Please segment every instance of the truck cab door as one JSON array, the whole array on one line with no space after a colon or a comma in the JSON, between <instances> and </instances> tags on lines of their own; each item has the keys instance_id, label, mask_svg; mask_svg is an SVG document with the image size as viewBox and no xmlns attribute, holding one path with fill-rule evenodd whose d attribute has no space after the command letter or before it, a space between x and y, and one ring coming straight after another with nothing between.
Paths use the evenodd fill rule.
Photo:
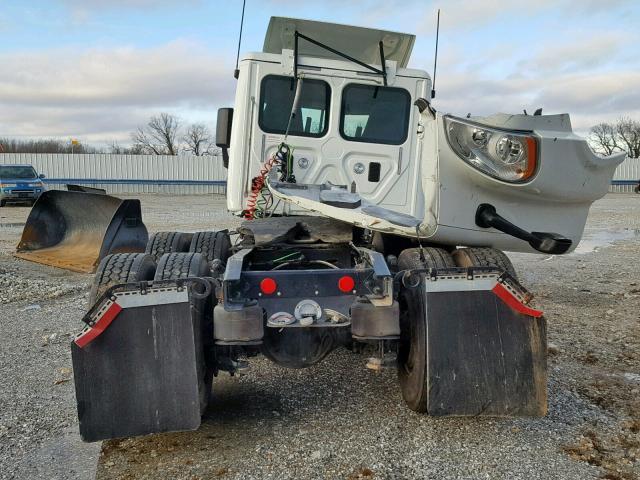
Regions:
<instances>
[{"instance_id":1,"label":"truck cab door","mask_svg":"<svg viewBox=\"0 0 640 480\"><path fill-rule=\"evenodd\" d=\"M384 87L377 81L361 80L357 83L343 76L320 75L302 79L299 105L289 125L287 142L293 149L292 171L297 183L316 185L326 184L345 185L355 189L363 198L374 204L412 215L421 214L422 206L416 199L421 189L419 166L416 160L418 141L416 133L418 112L412 105L414 97L420 96L425 88L426 81L397 77L394 86ZM261 152L262 158L267 159L276 152L279 144L283 141L296 87L293 77L269 75L262 82L254 128L257 133L252 143L254 152Z\"/></svg>"}]
</instances>

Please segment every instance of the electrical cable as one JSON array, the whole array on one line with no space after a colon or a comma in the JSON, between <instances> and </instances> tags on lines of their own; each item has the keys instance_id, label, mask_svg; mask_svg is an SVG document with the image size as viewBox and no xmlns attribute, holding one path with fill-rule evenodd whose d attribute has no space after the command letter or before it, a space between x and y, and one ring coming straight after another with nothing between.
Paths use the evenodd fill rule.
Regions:
<instances>
[{"instance_id":1,"label":"electrical cable","mask_svg":"<svg viewBox=\"0 0 640 480\"><path fill-rule=\"evenodd\" d=\"M243 213L244 218L248 220L252 220L256 218L265 218L269 209L273 203L273 198L266 182L268 176L274 166L288 162L292 164L291 147L283 142L279 146L277 151L267 160L264 163L260 169L258 175L251 180L251 191L247 200L247 206ZM282 176L287 175L281 170L281 181L288 181L286 179L282 180Z\"/></svg>"},{"instance_id":2,"label":"electrical cable","mask_svg":"<svg viewBox=\"0 0 640 480\"><path fill-rule=\"evenodd\" d=\"M326 266L332 269L340 269L336 265L332 264L329 262L322 260L310 260L306 262L298 262L294 261L286 262L276 266L270 270L278 270L286 266L289 266L303 263L312 264L317 264L321 265Z\"/></svg>"},{"instance_id":3,"label":"electrical cable","mask_svg":"<svg viewBox=\"0 0 640 480\"><path fill-rule=\"evenodd\" d=\"M302 89L302 77L296 80L296 89L284 136L283 142L279 146L277 151L267 160L264 163L260 169L258 175L251 180L251 191L247 199L246 208L243 213L244 218L248 220L252 220L256 218L264 218L268 215L268 211L273 203L273 197L266 183L269 174L275 165L280 165L280 181L292 183L297 183L293 172L293 149L286 143L293 118L294 118L300 101ZM240 41L239 40L238 55L239 56ZM243 19L244 17L244 2L243 4ZM242 33L242 26L241 27L240 37Z\"/></svg>"},{"instance_id":4,"label":"electrical cable","mask_svg":"<svg viewBox=\"0 0 640 480\"><path fill-rule=\"evenodd\" d=\"M248 220L253 220L256 216L256 210L262 205L258 205L258 198L262 191L265 187L266 179L273 167L280 161L278 157L279 150L266 160L259 171L258 175L251 180L251 191L247 200L247 206L244 212L244 218Z\"/></svg>"}]
</instances>

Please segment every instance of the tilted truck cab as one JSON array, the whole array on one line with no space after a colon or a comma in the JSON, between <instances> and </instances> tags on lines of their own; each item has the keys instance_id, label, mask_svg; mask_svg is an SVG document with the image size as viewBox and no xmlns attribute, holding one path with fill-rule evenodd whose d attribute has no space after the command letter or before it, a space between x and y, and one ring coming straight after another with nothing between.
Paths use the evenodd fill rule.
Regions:
<instances>
[{"instance_id":1,"label":"tilted truck cab","mask_svg":"<svg viewBox=\"0 0 640 480\"><path fill-rule=\"evenodd\" d=\"M289 143L294 149L293 173L298 184L312 184L355 185L355 190L373 203L415 215L422 215L422 206L416 203L410 192L420 189L418 164L415 160L421 146L415 133L418 127L419 113L412 104L415 99L427 96L431 88L430 78L425 71L406 69L406 62L413 43L413 36L401 35L403 41L396 41L410 51L401 56L402 63L386 58L387 87L383 86L383 77L345 59L310 56L314 45L300 39L298 46L298 74L302 81L298 110L289 128ZM276 53L256 53L245 56L241 61L236 98L230 155L228 194L229 211L240 212L246 208L246 197L252 177L257 174L265 160L275 153L286 131L296 88L293 72L295 59L294 50L286 48ZM339 27L345 44L336 47L343 48L349 43L350 27ZM369 48L378 49L377 35L372 37ZM268 37L264 47L277 43ZM379 32L364 30L369 36ZM363 53L350 52L363 58Z\"/></svg>"},{"instance_id":2,"label":"tilted truck cab","mask_svg":"<svg viewBox=\"0 0 640 480\"><path fill-rule=\"evenodd\" d=\"M277 181L276 171L270 172L271 194L280 199L289 212L315 212L379 232L424 239L442 245L490 246L504 250L530 252L536 250L529 242L495 228L479 226L475 216L480 205L491 204L498 214L527 232L553 232L572 242L566 251L572 251L580 240L590 204L605 194L614 171L624 155L603 158L593 153L584 139L573 133L568 114L553 115L499 114L483 117L460 118L435 111L430 102L431 78L425 71L406 68L414 42L414 35L276 17L270 24L263 52L244 55L240 66L231 137L227 200L229 210L239 214L247 210L254 178L259 175L266 160L273 156L288 129L288 144L293 150L292 174L297 186ZM356 194L361 203L338 206L321 198L320 191L340 188ZM356 60L381 68L380 49L384 52L385 76L310 42L307 38L324 40L327 45ZM393 214L413 217L420 227L398 225ZM299 87L299 103L292 113L293 100Z\"/></svg>"},{"instance_id":3,"label":"tilted truck cab","mask_svg":"<svg viewBox=\"0 0 640 480\"><path fill-rule=\"evenodd\" d=\"M287 368L311 367L339 347L368 353L368 369L397 368L400 388L408 408L433 415L544 415L546 411L546 322L502 250L561 254L573 250L580 239L590 203L604 194L620 157L599 158L592 153L584 140L572 133L568 115L503 115L462 118L437 112L431 102L431 79L426 72L407 67L414 40L413 35L296 19L272 18L262 52L245 55L240 63L235 105L218 113L217 141L228 167L228 210L247 219L235 232L156 232L149 240L145 253L119 253L105 257L99 265L91 296L93 305L83 319L86 326L71 345L81 434L86 441L198 427L218 373L246 373L251 357L261 354Z\"/></svg>"}]
</instances>

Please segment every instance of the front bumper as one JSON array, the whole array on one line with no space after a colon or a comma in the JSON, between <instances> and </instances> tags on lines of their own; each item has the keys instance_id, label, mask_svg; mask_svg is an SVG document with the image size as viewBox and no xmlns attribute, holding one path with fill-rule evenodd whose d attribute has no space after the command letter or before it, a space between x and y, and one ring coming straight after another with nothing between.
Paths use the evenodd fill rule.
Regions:
<instances>
[{"instance_id":1,"label":"front bumper","mask_svg":"<svg viewBox=\"0 0 640 480\"><path fill-rule=\"evenodd\" d=\"M7 187L0 189L0 200L3 200L7 202L21 202L28 201L37 200L44 190L44 188L33 188L11 187Z\"/></svg>"}]
</instances>

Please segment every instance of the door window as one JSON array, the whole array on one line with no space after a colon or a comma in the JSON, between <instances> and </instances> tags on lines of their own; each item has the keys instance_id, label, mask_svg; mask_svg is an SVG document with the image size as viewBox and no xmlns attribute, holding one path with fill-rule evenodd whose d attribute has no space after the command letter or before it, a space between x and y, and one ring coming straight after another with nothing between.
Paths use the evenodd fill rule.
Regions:
<instances>
[{"instance_id":1,"label":"door window","mask_svg":"<svg viewBox=\"0 0 640 480\"><path fill-rule=\"evenodd\" d=\"M399 88L354 84L350 84L345 87L342 94L342 100L340 124L340 131L343 138L353 141L398 145L406 141L409 123L411 99L410 95L406 90Z\"/></svg>"},{"instance_id":2,"label":"door window","mask_svg":"<svg viewBox=\"0 0 640 480\"><path fill-rule=\"evenodd\" d=\"M289 134L299 136L320 137L327 132L330 96L330 88L328 83L320 80L312 79L304 79L301 83L302 88L300 100L297 110L289 128ZM293 77L269 75L262 80L261 89L261 101L258 121L261 129L267 133L273 133L284 134L287 129L295 95L296 83Z\"/></svg>"}]
</instances>

